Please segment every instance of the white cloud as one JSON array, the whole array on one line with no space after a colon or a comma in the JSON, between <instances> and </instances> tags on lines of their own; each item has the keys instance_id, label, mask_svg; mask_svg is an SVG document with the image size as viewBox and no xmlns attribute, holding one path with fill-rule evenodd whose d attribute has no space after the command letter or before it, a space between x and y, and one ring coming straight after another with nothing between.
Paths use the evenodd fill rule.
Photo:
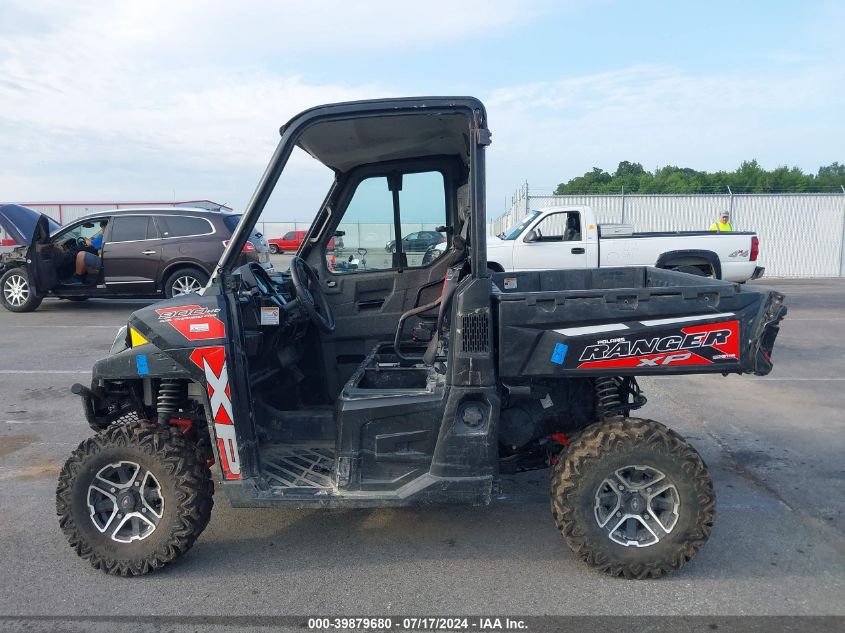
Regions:
<instances>
[{"instance_id":1,"label":"white cloud","mask_svg":"<svg viewBox=\"0 0 845 633\"><path fill-rule=\"evenodd\" d=\"M471 73L474 56L484 55L484 37L515 29L561 8L551 0L515 3L502 0L431 0L422 4L379 0L364 5L347 1L252 3L153 0L139 3L0 2L0 187L0 196L6 200L136 198L210 197L239 206L247 200L278 139L277 128L296 112L320 103L397 95L401 92L374 69L370 81L356 82L332 76L331 57L371 54L390 55L450 46L462 54L455 58ZM641 161L647 168L672 163L708 169L727 168L754 156L770 166L785 161L809 168L841 158L845 129L835 115L844 110L845 65L840 57L799 58L784 52L768 72L689 72L670 65L636 66L539 83L503 86L503 77L472 77L492 86L485 96L495 140L489 152L488 202L491 215L500 212L506 195L526 177L533 185L551 187L596 165L612 169L619 160ZM321 59L327 79L297 73L296 59ZM283 213L309 217L311 211L293 207ZM402 84L415 82L411 73Z\"/></svg>"},{"instance_id":2,"label":"white cloud","mask_svg":"<svg viewBox=\"0 0 845 633\"><path fill-rule=\"evenodd\" d=\"M736 73L692 74L667 65L633 67L557 81L520 85L496 90L486 99L494 141L488 163L489 214L500 214L504 200L519 182L500 183L516 174L547 190L596 166L612 170L621 159L641 162L648 170L660 165L673 164L713 170L737 167L742 160L756 158L771 168L786 162L812 171L823 163L842 159L840 151L845 144L845 130L834 113L845 111L845 70L840 64L793 67L750 77Z\"/></svg>"},{"instance_id":3,"label":"white cloud","mask_svg":"<svg viewBox=\"0 0 845 633\"><path fill-rule=\"evenodd\" d=\"M0 131L5 149L0 158L0 183L3 199L135 197L159 198L173 190L189 188L193 195L216 195L222 171L240 174L223 179L238 190L218 193L240 203L245 202L276 142L278 127L295 113L316 104L396 94L374 74L374 81L359 84L311 79L284 68L290 55L340 55L352 51L399 51L417 46L448 45L458 40L530 18L533 12L504 1L434 2L411 4L382 0L365 5L337 0L326 2L245 3L153 0L141 3L5 3L0 12L14 22L0 29Z\"/></svg>"}]
</instances>

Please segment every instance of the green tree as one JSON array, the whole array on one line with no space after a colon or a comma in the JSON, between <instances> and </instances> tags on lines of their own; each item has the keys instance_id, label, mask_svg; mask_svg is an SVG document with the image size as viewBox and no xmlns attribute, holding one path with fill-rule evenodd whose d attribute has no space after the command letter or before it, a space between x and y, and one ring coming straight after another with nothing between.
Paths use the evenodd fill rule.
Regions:
<instances>
[{"instance_id":1,"label":"green tree","mask_svg":"<svg viewBox=\"0 0 845 633\"><path fill-rule=\"evenodd\" d=\"M780 166L770 171L762 168L756 160L745 161L734 171L703 172L689 168L670 165L658 168L651 172L644 169L641 163L621 160L613 174L596 167L583 175L558 184L554 194L620 194L623 190L627 193L669 193L682 194L693 193L726 192L729 188L736 193L781 192L839 192L845 184L845 165L835 161L829 165L820 167L817 174L806 174L797 167Z\"/></svg>"}]
</instances>

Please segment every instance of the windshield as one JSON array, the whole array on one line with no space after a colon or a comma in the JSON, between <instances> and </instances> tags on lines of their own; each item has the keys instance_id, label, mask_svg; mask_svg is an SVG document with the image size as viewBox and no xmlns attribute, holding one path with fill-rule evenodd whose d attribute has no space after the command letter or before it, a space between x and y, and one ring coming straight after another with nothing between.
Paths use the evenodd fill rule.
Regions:
<instances>
[{"instance_id":1,"label":"windshield","mask_svg":"<svg viewBox=\"0 0 845 633\"><path fill-rule=\"evenodd\" d=\"M535 211L530 212L530 213L518 223L505 232L500 237L504 240L515 240L525 229L528 225L540 215L540 211Z\"/></svg>"}]
</instances>

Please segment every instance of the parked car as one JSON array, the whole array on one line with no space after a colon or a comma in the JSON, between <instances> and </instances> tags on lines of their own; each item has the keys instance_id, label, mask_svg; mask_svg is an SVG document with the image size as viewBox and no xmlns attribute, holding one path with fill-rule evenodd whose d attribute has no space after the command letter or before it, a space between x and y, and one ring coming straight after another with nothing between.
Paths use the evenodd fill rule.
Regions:
<instances>
[{"instance_id":1,"label":"parked car","mask_svg":"<svg viewBox=\"0 0 845 633\"><path fill-rule=\"evenodd\" d=\"M402 248L403 252L426 252L429 247L442 243L446 244L446 238L442 233L435 231L419 231L408 235L402 238ZM385 250L392 253L396 251L396 242L393 240L386 244Z\"/></svg>"},{"instance_id":2,"label":"parked car","mask_svg":"<svg viewBox=\"0 0 845 633\"><path fill-rule=\"evenodd\" d=\"M240 219L241 215L201 209L176 207L119 209L88 216L61 227L47 216L20 205L0 206L0 222L8 236L21 245L0 256L0 303L11 312L26 312L36 309L46 295L80 301L92 297L170 297L200 290L204 287ZM99 232L102 221L107 223L103 231L102 264L98 275L89 275L84 284L74 279L76 255L81 250L91 249L85 241ZM241 255L243 262L254 261L272 269L267 242L259 232L253 232Z\"/></svg>"},{"instance_id":3,"label":"parked car","mask_svg":"<svg viewBox=\"0 0 845 633\"><path fill-rule=\"evenodd\" d=\"M307 231L303 230L288 231L282 238L270 238L268 241L270 253L274 254L285 253L296 253L300 247L305 238ZM344 232L338 230L333 238L328 241L327 248L328 251L339 251L344 248L343 239Z\"/></svg>"},{"instance_id":4,"label":"parked car","mask_svg":"<svg viewBox=\"0 0 845 633\"><path fill-rule=\"evenodd\" d=\"M494 271L512 271L558 269L580 269L627 266L651 266L736 282L743 282L763 276L764 268L757 265L760 241L754 232L677 231L673 232L634 232L629 225L599 225L593 210L590 206L565 206L532 211L512 228L496 237L487 237L487 265ZM442 250L437 246L425 255L429 262L437 258Z\"/></svg>"}]
</instances>

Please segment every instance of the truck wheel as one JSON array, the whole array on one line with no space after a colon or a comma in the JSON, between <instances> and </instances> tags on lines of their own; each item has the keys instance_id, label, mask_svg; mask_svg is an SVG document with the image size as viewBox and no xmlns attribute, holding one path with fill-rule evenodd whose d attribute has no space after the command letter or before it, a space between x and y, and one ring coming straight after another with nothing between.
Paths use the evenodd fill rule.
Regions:
<instances>
[{"instance_id":1,"label":"truck wheel","mask_svg":"<svg viewBox=\"0 0 845 633\"><path fill-rule=\"evenodd\" d=\"M632 578L658 577L666 572L679 569L696 554L708 539L714 519L715 493L707 468L697 451L678 434L656 421L633 418L616 417L590 425L562 452L551 478L551 503L554 519L571 550L589 565L611 575Z\"/></svg>"},{"instance_id":2,"label":"truck wheel","mask_svg":"<svg viewBox=\"0 0 845 633\"><path fill-rule=\"evenodd\" d=\"M112 425L82 442L67 461L60 474L56 494L56 506L60 526L73 550L94 567L113 575L130 576L142 575L166 565L187 551L208 524L213 503L213 485L209 469L195 447L178 432L144 423Z\"/></svg>"},{"instance_id":3,"label":"truck wheel","mask_svg":"<svg viewBox=\"0 0 845 633\"><path fill-rule=\"evenodd\" d=\"M170 298L198 291L205 287L208 282L208 275L204 272L196 268L182 268L169 275L164 285L165 297Z\"/></svg>"},{"instance_id":4,"label":"truck wheel","mask_svg":"<svg viewBox=\"0 0 845 633\"><path fill-rule=\"evenodd\" d=\"M35 296L34 291L29 282L27 270L19 266L8 271L0 277L0 302L7 310L20 313L33 311L42 303L42 298Z\"/></svg>"},{"instance_id":5,"label":"truck wheel","mask_svg":"<svg viewBox=\"0 0 845 633\"><path fill-rule=\"evenodd\" d=\"M279 254L280 252L278 245L274 244L270 244L269 246L269 250L271 254Z\"/></svg>"}]
</instances>

